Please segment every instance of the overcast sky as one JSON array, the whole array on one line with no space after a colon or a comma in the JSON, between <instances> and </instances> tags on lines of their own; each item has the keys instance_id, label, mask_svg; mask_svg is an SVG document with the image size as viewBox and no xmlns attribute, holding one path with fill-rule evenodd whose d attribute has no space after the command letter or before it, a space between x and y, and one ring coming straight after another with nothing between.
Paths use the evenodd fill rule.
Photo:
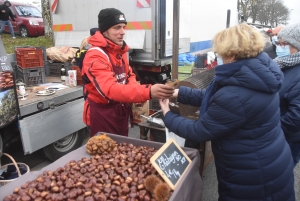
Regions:
<instances>
[{"instance_id":1,"label":"overcast sky","mask_svg":"<svg viewBox=\"0 0 300 201\"><path fill-rule=\"evenodd\" d=\"M283 0L283 1L287 7L291 10L290 14L290 18L289 23L290 24L300 23L300 0Z\"/></svg>"}]
</instances>

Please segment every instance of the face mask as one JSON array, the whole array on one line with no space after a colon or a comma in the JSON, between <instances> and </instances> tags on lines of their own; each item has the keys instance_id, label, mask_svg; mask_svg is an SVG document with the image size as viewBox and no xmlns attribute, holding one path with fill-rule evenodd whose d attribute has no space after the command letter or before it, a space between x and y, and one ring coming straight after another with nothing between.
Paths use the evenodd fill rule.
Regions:
<instances>
[{"instance_id":1,"label":"face mask","mask_svg":"<svg viewBox=\"0 0 300 201\"><path fill-rule=\"evenodd\" d=\"M217 61L218 65L223 65L223 61L221 57L217 57Z\"/></svg>"},{"instance_id":2,"label":"face mask","mask_svg":"<svg viewBox=\"0 0 300 201\"><path fill-rule=\"evenodd\" d=\"M276 43L278 40L277 36L273 36L272 38L272 42L275 46L276 44Z\"/></svg>"},{"instance_id":3,"label":"face mask","mask_svg":"<svg viewBox=\"0 0 300 201\"><path fill-rule=\"evenodd\" d=\"M281 46L277 45L276 47L276 51L277 57L282 57L290 55L290 46L288 45Z\"/></svg>"}]
</instances>

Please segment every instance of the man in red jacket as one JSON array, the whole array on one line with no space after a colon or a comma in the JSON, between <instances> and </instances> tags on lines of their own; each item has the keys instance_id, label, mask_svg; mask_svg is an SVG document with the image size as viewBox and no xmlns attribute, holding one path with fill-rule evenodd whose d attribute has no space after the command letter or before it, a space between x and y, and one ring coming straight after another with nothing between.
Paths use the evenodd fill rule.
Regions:
<instances>
[{"instance_id":1,"label":"man in red jacket","mask_svg":"<svg viewBox=\"0 0 300 201\"><path fill-rule=\"evenodd\" d=\"M83 121L90 127L90 135L92 136L99 132L105 132L128 136L128 124L129 118L132 114L131 103L144 102L152 98L159 99L165 99L171 97L174 90L172 87L161 84L149 85L141 85L136 82L136 77L129 65L126 53L129 48L123 39L127 22L124 13L114 8L107 8L100 11L98 18L99 31L89 38L88 42L91 46L84 58L82 70L82 74L84 86L84 92L86 99L84 107Z\"/></svg>"}]
</instances>

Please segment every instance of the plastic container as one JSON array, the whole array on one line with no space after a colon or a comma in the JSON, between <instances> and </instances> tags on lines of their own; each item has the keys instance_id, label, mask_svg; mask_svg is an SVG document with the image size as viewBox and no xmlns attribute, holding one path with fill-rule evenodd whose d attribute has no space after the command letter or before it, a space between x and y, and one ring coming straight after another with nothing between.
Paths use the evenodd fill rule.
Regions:
<instances>
[{"instance_id":1,"label":"plastic container","mask_svg":"<svg viewBox=\"0 0 300 201\"><path fill-rule=\"evenodd\" d=\"M41 49L33 48L29 47L31 48L16 48L15 50L15 54L18 67L19 66L22 68L29 68L44 67L44 61L43 50Z\"/></svg>"},{"instance_id":2,"label":"plastic container","mask_svg":"<svg viewBox=\"0 0 300 201\"><path fill-rule=\"evenodd\" d=\"M63 63L67 73L68 70L71 70L71 66L72 66L70 62L52 62L54 63L49 62L49 76L60 77L61 73L61 68Z\"/></svg>"},{"instance_id":3,"label":"plastic container","mask_svg":"<svg viewBox=\"0 0 300 201\"><path fill-rule=\"evenodd\" d=\"M197 75L195 74L201 73L207 70L206 68L193 68L192 71L192 75Z\"/></svg>"},{"instance_id":4,"label":"plastic container","mask_svg":"<svg viewBox=\"0 0 300 201\"><path fill-rule=\"evenodd\" d=\"M151 99L149 102L149 108L156 111L162 110L161 109L159 102L159 99Z\"/></svg>"},{"instance_id":5,"label":"plastic container","mask_svg":"<svg viewBox=\"0 0 300 201\"><path fill-rule=\"evenodd\" d=\"M36 85L45 83L45 68L28 68L24 69L18 66L18 79L24 80L22 81L28 86Z\"/></svg>"}]
</instances>

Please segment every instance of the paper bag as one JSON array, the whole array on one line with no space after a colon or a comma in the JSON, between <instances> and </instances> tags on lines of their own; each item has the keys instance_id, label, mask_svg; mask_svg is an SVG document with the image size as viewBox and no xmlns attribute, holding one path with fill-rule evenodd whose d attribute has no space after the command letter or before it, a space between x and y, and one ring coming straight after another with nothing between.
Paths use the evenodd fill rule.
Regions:
<instances>
[{"instance_id":1,"label":"paper bag","mask_svg":"<svg viewBox=\"0 0 300 201\"><path fill-rule=\"evenodd\" d=\"M172 138L174 139L179 146L184 147L185 143L185 139L181 137L170 131L169 130L168 128L165 128L166 137L166 141L167 143L169 139Z\"/></svg>"},{"instance_id":2,"label":"paper bag","mask_svg":"<svg viewBox=\"0 0 300 201\"><path fill-rule=\"evenodd\" d=\"M139 115L149 116L149 101L147 101L143 103L133 103L132 106L133 117L134 123L138 124L145 120L146 119L142 117Z\"/></svg>"}]
</instances>

